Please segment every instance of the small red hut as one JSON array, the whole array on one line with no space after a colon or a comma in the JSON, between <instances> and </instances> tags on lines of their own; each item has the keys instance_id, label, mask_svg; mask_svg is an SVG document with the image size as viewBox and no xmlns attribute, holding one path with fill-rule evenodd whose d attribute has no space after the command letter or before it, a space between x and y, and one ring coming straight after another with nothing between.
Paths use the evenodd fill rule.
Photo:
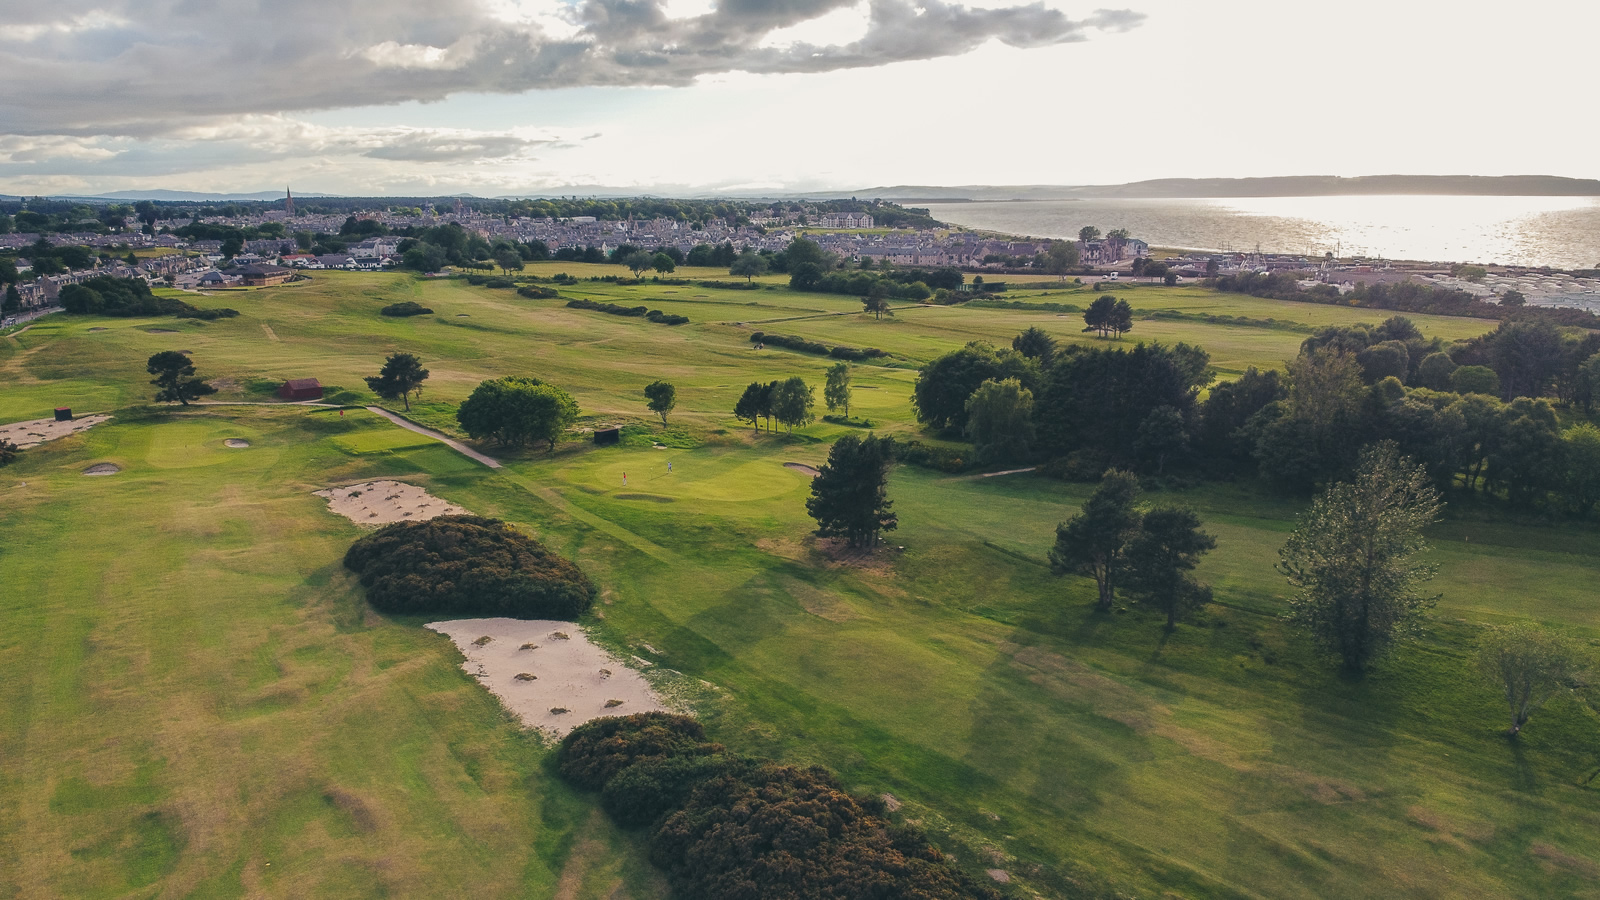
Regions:
<instances>
[{"instance_id":1,"label":"small red hut","mask_svg":"<svg viewBox=\"0 0 1600 900\"><path fill-rule=\"evenodd\" d=\"M282 399L289 400L312 400L321 399L323 395L323 390L317 379L313 378L287 380L280 388L276 394Z\"/></svg>"}]
</instances>

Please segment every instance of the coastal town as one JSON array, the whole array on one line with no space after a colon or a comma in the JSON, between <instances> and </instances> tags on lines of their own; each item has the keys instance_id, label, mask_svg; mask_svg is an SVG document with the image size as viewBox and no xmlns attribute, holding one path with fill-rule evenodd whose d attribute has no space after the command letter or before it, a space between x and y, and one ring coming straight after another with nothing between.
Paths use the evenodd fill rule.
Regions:
<instances>
[{"instance_id":1,"label":"coastal town","mask_svg":"<svg viewBox=\"0 0 1600 900\"><path fill-rule=\"evenodd\" d=\"M316 270L371 271L401 267L409 236L442 226L456 225L488 246L533 248L556 259L611 260L622 247L665 253L682 263L698 248L728 247L733 252L780 253L798 236L813 241L846 267L956 268L965 272L1017 274L1050 269L1049 254L1057 240L1002 235L951 227L883 227L870 212L836 212L797 202L749 209L748 213L692 222L670 217L605 219L593 216L539 217L488 213L460 198L417 207L385 207L344 212L298 211L291 193L282 201L227 215L204 215L112 230L0 233L0 258L15 267L16 307L5 314L13 322L53 307L62 287L96 276L130 277L189 291L278 285ZM1184 281L1250 272L1293 273L1303 286L1329 283L1345 294L1358 285L1415 280L1463 290L1492 303L1508 292L1530 305L1600 310L1600 279L1562 272L1505 267L1462 278L1460 264L1349 259L1263 252L1216 252L1156 247L1121 230L1086 229L1071 245L1072 274L1109 278ZM36 271L29 254L66 246L86 250L77 256L86 264L51 272ZM274 235L229 241L214 238L194 239L179 233L192 223L222 231ZM492 268L491 254L485 254L479 267Z\"/></svg>"}]
</instances>

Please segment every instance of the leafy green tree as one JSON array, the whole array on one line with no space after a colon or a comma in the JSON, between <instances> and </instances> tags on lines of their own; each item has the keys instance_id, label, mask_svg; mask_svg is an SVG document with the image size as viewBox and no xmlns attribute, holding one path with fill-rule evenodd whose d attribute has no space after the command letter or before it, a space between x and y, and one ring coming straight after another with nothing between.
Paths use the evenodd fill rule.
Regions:
<instances>
[{"instance_id":1,"label":"leafy green tree","mask_svg":"<svg viewBox=\"0 0 1600 900\"><path fill-rule=\"evenodd\" d=\"M402 263L405 268L424 273L436 272L443 268L447 261L446 250L434 244L426 242L420 242L415 246L410 248L402 253Z\"/></svg>"},{"instance_id":2,"label":"leafy green tree","mask_svg":"<svg viewBox=\"0 0 1600 900\"><path fill-rule=\"evenodd\" d=\"M1459 367L1448 354L1443 352L1433 352L1422 359L1418 366L1414 381L1417 386L1437 391L1452 391L1451 375Z\"/></svg>"},{"instance_id":3,"label":"leafy green tree","mask_svg":"<svg viewBox=\"0 0 1600 900\"><path fill-rule=\"evenodd\" d=\"M889 298L889 290L887 284L882 281L877 281L870 287L868 296L863 298L864 312L873 314L876 320L880 320L885 315L893 316L893 311Z\"/></svg>"},{"instance_id":4,"label":"leafy green tree","mask_svg":"<svg viewBox=\"0 0 1600 900\"><path fill-rule=\"evenodd\" d=\"M1513 289L1509 289L1502 293L1499 298L1499 302L1501 306L1516 308L1524 306L1526 302L1526 296L1520 291Z\"/></svg>"},{"instance_id":5,"label":"leafy green tree","mask_svg":"<svg viewBox=\"0 0 1600 900\"><path fill-rule=\"evenodd\" d=\"M1139 425L1137 438L1133 448L1136 455L1147 465L1153 465L1157 476L1163 474L1165 465L1170 461L1187 453L1190 445L1185 422L1182 413L1172 406L1160 406L1152 410Z\"/></svg>"},{"instance_id":6,"label":"leafy green tree","mask_svg":"<svg viewBox=\"0 0 1600 900\"><path fill-rule=\"evenodd\" d=\"M1033 395L1016 377L1002 380L986 380L970 395L966 403L967 420L966 435L973 444L978 461L985 463L1024 460L1030 455L1034 440Z\"/></svg>"},{"instance_id":7,"label":"leafy green tree","mask_svg":"<svg viewBox=\"0 0 1600 900\"><path fill-rule=\"evenodd\" d=\"M1202 554L1216 548L1215 538L1200 529L1200 521L1193 511L1185 508L1168 507L1154 509L1144 514L1137 532L1127 546L1123 564L1126 573L1123 580L1129 592L1167 615L1166 627L1170 632L1185 614L1211 601L1211 588L1198 582L1189 574L1196 566Z\"/></svg>"},{"instance_id":8,"label":"leafy green tree","mask_svg":"<svg viewBox=\"0 0 1600 900\"><path fill-rule=\"evenodd\" d=\"M983 381L1016 378L1031 391L1039 380L1037 363L1010 349L998 350L983 342L971 342L962 349L937 358L922 369L914 386L913 405L919 422L937 429L963 433L967 422L966 401Z\"/></svg>"},{"instance_id":9,"label":"leafy green tree","mask_svg":"<svg viewBox=\"0 0 1600 900\"><path fill-rule=\"evenodd\" d=\"M8 465L20 458L21 450L17 444L4 439L0 439L0 467Z\"/></svg>"},{"instance_id":10,"label":"leafy green tree","mask_svg":"<svg viewBox=\"0 0 1600 900\"><path fill-rule=\"evenodd\" d=\"M651 268L660 273L665 274L670 274L675 271L677 263L670 255L664 252L656 252L652 257L652 261Z\"/></svg>"},{"instance_id":11,"label":"leafy green tree","mask_svg":"<svg viewBox=\"0 0 1600 900\"><path fill-rule=\"evenodd\" d=\"M1442 503L1422 467L1399 455L1393 442L1382 442L1365 451L1351 481L1335 483L1315 499L1280 552L1279 570L1298 591L1290 601L1289 621L1306 631L1320 648L1339 658L1348 672L1362 672L1395 642L1414 633L1437 598L1419 594L1415 587L1435 575L1436 566L1417 562L1415 557L1427 547L1421 531L1436 520Z\"/></svg>"},{"instance_id":12,"label":"leafy green tree","mask_svg":"<svg viewBox=\"0 0 1600 900\"><path fill-rule=\"evenodd\" d=\"M852 398L851 381L851 367L848 362L842 361L833 365L827 370L824 391L824 400L830 412L841 407L847 420L849 417L849 409Z\"/></svg>"},{"instance_id":13,"label":"leafy green tree","mask_svg":"<svg viewBox=\"0 0 1600 900\"><path fill-rule=\"evenodd\" d=\"M493 257L495 264L501 269L503 274L508 275L513 271L523 271L525 264L522 255L515 250L508 247L500 250Z\"/></svg>"},{"instance_id":14,"label":"leafy green tree","mask_svg":"<svg viewBox=\"0 0 1600 900\"><path fill-rule=\"evenodd\" d=\"M162 351L151 356L147 361L147 372L155 377L150 383L159 389L155 398L157 402L170 402L175 400L186 407L190 400L215 393L216 389L197 376L195 368L189 356L179 351Z\"/></svg>"},{"instance_id":15,"label":"leafy green tree","mask_svg":"<svg viewBox=\"0 0 1600 900\"><path fill-rule=\"evenodd\" d=\"M1586 412L1592 412L1600 403L1600 353L1595 353L1578 365L1575 378L1574 401ZM10 296L10 289L8 289L8 300Z\"/></svg>"},{"instance_id":16,"label":"leafy green tree","mask_svg":"<svg viewBox=\"0 0 1600 900\"><path fill-rule=\"evenodd\" d=\"M1118 299L1113 305L1108 323L1109 330L1119 339L1124 334L1133 329L1133 311L1131 305L1125 300Z\"/></svg>"},{"instance_id":17,"label":"leafy green tree","mask_svg":"<svg viewBox=\"0 0 1600 900\"><path fill-rule=\"evenodd\" d=\"M1533 624L1522 623L1488 628L1481 641L1476 663L1485 680L1501 689L1509 708L1510 725L1507 736L1517 737L1533 713L1559 694L1583 686L1588 676L1589 661L1576 643Z\"/></svg>"},{"instance_id":18,"label":"leafy green tree","mask_svg":"<svg viewBox=\"0 0 1600 900\"><path fill-rule=\"evenodd\" d=\"M1072 270L1079 265L1079 252L1075 243L1065 240L1052 242L1045 253L1045 269L1047 273L1056 275L1063 281Z\"/></svg>"},{"instance_id":19,"label":"leafy green tree","mask_svg":"<svg viewBox=\"0 0 1600 900\"><path fill-rule=\"evenodd\" d=\"M1095 226L1084 226L1080 229L1079 236L1079 240L1084 243L1088 243L1097 240L1101 235L1100 230Z\"/></svg>"},{"instance_id":20,"label":"leafy green tree","mask_svg":"<svg viewBox=\"0 0 1600 900\"><path fill-rule=\"evenodd\" d=\"M428 378L429 372L421 366L420 360L413 354L397 351L387 358L378 375L366 377L365 382L374 393L385 400L402 399L409 412L409 397L414 394L420 397L423 382Z\"/></svg>"},{"instance_id":21,"label":"leafy green tree","mask_svg":"<svg viewBox=\"0 0 1600 900\"><path fill-rule=\"evenodd\" d=\"M1217 384L1212 388L1202 409L1196 442L1203 456L1217 462L1242 462L1249 459L1252 444L1241 431L1254 415L1270 404L1284 399L1287 392L1278 370L1260 371L1251 365L1236 381Z\"/></svg>"},{"instance_id":22,"label":"leafy green tree","mask_svg":"<svg viewBox=\"0 0 1600 900\"><path fill-rule=\"evenodd\" d=\"M1364 380L1370 384L1378 382L1387 377L1395 377L1403 383L1408 377L1410 366L1409 352L1405 344L1398 341L1383 341L1357 353L1357 360L1363 371Z\"/></svg>"},{"instance_id":23,"label":"leafy green tree","mask_svg":"<svg viewBox=\"0 0 1600 900\"><path fill-rule=\"evenodd\" d=\"M870 434L865 440L856 435L847 435L833 445L828 459L812 482L811 496L806 503L808 513L818 522L818 536L846 538L852 548L862 549L876 547L881 533L897 528L897 518L887 497L888 473L894 462L894 444L892 438L881 438Z\"/></svg>"},{"instance_id":24,"label":"leafy green tree","mask_svg":"<svg viewBox=\"0 0 1600 900\"><path fill-rule=\"evenodd\" d=\"M751 422L756 431L760 431L760 420L764 417L770 418L772 411L772 396L775 383L754 382L748 385L735 406L734 413L737 419Z\"/></svg>"},{"instance_id":25,"label":"leafy green tree","mask_svg":"<svg viewBox=\"0 0 1600 900\"><path fill-rule=\"evenodd\" d=\"M1548 400L1520 397L1504 408L1497 432L1488 450L1488 475L1492 486L1506 490L1509 501L1524 506L1531 506L1543 499L1547 492L1560 487L1562 446L1559 420Z\"/></svg>"},{"instance_id":26,"label":"leafy green tree","mask_svg":"<svg viewBox=\"0 0 1600 900\"><path fill-rule=\"evenodd\" d=\"M1600 500L1600 428L1588 423L1578 423L1562 432L1563 451L1561 455L1565 470L1563 492L1572 511L1586 519Z\"/></svg>"},{"instance_id":27,"label":"leafy green tree","mask_svg":"<svg viewBox=\"0 0 1600 900\"><path fill-rule=\"evenodd\" d=\"M1110 295L1100 295L1093 300L1085 311L1083 317L1086 324L1083 332L1095 331L1100 337L1105 337L1109 332L1117 298Z\"/></svg>"},{"instance_id":28,"label":"leafy green tree","mask_svg":"<svg viewBox=\"0 0 1600 900\"><path fill-rule=\"evenodd\" d=\"M644 394L648 402L648 408L660 416L664 427L667 423L667 416L675 408L675 386L669 382L658 380L644 387Z\"/></svg>"},{"instance_id":29,"label":"leafy green tree","mask_svg":"<svg viewBox=\"0 0 1600 900\"><path fill-rule=\"evenodd\" d=\"M1013 338L1012 348L1026 357L1038 360L1041 366L1048 366L1057 351L1057 342L1049 333L1036 326L1031 326Z\"/></svg>"},{"instance_id":30,"label":"leafy green tree","mask_svg":"<svg viewBox=\"0 0 1600 900\"><path fill-rule=\"evenodd\" d=\"M824 271L814 263L808 261L790 265L791 278L790 285L793 290L808 291L814 289L823 281ZM862 261L869 262L870 257Z\"/></svg>"},{"instance_id":31,"label":"leafy green tree","mask_svg":"<svg viewBox=\"0 0 1600 900\"><path fill-rule=\"evenodd\" d=\"M769 263L766 257L752 250L747 250L734 259L730 266L730 274L736 276L747 278L747 283L753 283L753 278L765 274L769 268Z\"/></svg>"},{"instance_id":32,"label":"leafy green tree","mask_svg":"<svg viewBox=\"0 0 1600 900\"><path fill-rule=\"evenodd\" d=\"M1097 610L1108 613L1114 604L1117 581L1122 572L1122 560L1129 544L1137 533L1142 517L1136 506L1139 494L1138 480L1133 474L1113 469L1105 473L1098 487L1077 515L1057 526L1055 546L1048 552L1052 569L1057 575L1070 574L1094 577L1098 591Z\"/></svg>"},{"instance_id":33,"label":"leafy green tree","mask_svg":"<svg viewBox=\"0 0 1600 900\"><path fill-rule=\"evenodd\" d=\"M803 426L814 419L813 410L815 399L814 390L806 384L803 378L796 376L777 383L772 393L771 414L780 424L784 424L791 434L794 426Z\"/></svg>"},{"instance_id":34,"label":"leafy green tree","mask_svg":"<svg viewBox=\"0 0 1600 900\"><path fill-rule=\"evenodd\" d=\"M550 451L577 419L578 406L570 395L558 388L531 377L511 376L481 382L457 410L457 421L474 440L493 439L507 447L520 447L532 442L546 442Z\"/></svg>"},{"instance_id":35,"label":"leafy green tree","mask_svg":"<svg viewBox=\"0 0 1600 900\"><path fill-rule=\"evenodd\" d=\"M9 314L17 313L21 308L21 297L15 283L6 285L3 302L0 302L0 313Z\"/></svg>"},{"instance_id":36,"label":"leafy green tree","mask_svg":"<svg viewBox=\"0 0 1600 900\"><path fill-rule=\"evenodd\" d=\"M819 270L825 272L833 268L833 257L815 241L801 237L796 237L786 247L783 253L789 271L794 272L797 265L808 264L817 266Z\"/></svg>"},{"instance_id":37,"label":"leafy green tree","mask_svg":"<svg viewBox=\"0 0 1600 900\"><path fill-rule=\"evenodd\" d=\"M654 261L653 256L648 252L637 248L628 251L620 256L617 261L633 272L635 278L639 277L643 271L652 268Z\"/></svg>"}]
</instances>

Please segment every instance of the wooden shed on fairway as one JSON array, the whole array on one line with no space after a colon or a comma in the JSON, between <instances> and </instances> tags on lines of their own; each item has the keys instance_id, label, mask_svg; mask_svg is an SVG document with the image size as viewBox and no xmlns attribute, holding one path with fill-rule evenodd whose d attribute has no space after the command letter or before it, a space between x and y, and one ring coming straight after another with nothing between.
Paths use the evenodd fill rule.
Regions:
<instances>
[{"instance_id":1,"label":"wooden shed on fairway","mask_svg":"<svg viewBox=\"0 0 1600 900\"><path fill-rule=\"evenodd\" d=\"M317 379L313 378L287 380L280 388L277 393L278 397L287 400L314 400L323 398L323 389Z\"/></svg>"},{"instance_id":2,"label":"wooden shed on fairway","mask_svg":"<svg viewBox=\"0 0 1600 900\"><path fill-rule=\"evenodd\" d=\"M616 445L620 443L620 427L608 427L594 429L594 439L593 441L595 445Z\"/></svg>"}]
</instances>

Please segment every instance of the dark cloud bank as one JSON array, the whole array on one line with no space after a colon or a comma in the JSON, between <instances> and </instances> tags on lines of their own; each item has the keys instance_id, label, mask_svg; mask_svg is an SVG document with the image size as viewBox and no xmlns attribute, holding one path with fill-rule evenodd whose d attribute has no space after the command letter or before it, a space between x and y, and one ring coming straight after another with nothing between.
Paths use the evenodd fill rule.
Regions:
<instances>
[{"instance_id":1,"label":"dark cloud bank","mask_svg":"<svg viewBox=\"0 0 1600 900\"><path fill-rule=\"evenodd\" d=\"M1098 10L1078 20L1038 2L980 9L932 0L870 0L870 25L858 41L840 45L761 47L770 33L855 4L854 0L724 0L710 13L690 18L669 19L660 0L587 0L559 9L548 27L495 15L481 0L281 0L267 5L251 0L63 0L10 10L0 28L0 67L17 75L0 98L0 134L154 137L184 124L231 116L342 108L442 98L456 92L505 92L585 86L681 86L703 75L728 72L807 73L958 55L993 39L1023 49L1085 40L1092 31L1122 31L1138 25L1143 15L1126 10ZM399 158L439 159L489 148L399 146L380 152Z\"/></svg>"}]
</instances>

